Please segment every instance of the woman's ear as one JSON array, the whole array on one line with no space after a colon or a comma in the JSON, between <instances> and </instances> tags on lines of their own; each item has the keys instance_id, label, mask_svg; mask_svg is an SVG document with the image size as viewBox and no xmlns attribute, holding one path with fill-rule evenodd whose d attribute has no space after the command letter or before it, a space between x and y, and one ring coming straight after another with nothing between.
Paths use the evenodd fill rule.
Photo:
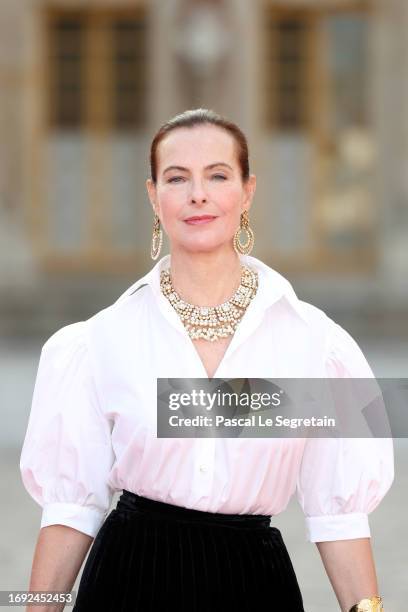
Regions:
<instances>
[{"instance_id":1,"label":"woman's ear","mask_svg":"<svg viewBox=\"0 0 408 612\"><path fill-rule=\"evenodd\" d=\"M149 199L153 209L153 212L158 214L158 209L156 205L156 187L154 183L150 177L146 181L146 186L148 194Z\"/></svg>"},{"instance_id":2,"label":"woman's ear","mask_svg":"<svg viewBox=\"0 0 408 612\"><path fill-rule=\"evenodd\" d=\"M256 190L256 175L251 174L245 184L244 183L245 195L243 205L243 210L249 210Z\"/></svg>"}]
</instances>

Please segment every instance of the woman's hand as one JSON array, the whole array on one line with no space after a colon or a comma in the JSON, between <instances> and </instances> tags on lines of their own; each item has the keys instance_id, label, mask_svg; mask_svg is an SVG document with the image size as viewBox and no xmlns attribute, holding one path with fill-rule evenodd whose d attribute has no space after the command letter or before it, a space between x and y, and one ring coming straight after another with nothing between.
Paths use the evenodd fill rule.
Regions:
<instances>
[{"instance_id":1,"label":"woman's hand","mask_svg":"<svg viewBox=\"0 0 408 612\"><path fill-rule=\"evenodd\" d=\"M363 598L378 595L378 586L371 544L371 538L359 538L355 539L316 542L320 554L326 571L340 605L342 612L349 612L350 608Z\"/></svg>"}]
</instances>

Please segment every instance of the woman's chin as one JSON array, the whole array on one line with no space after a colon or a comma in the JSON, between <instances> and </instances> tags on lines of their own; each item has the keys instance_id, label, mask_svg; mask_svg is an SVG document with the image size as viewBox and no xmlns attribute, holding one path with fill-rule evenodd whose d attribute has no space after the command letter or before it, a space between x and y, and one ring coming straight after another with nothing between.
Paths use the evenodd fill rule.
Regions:
<instances>
[{"instance_id":1,"label":"woman's chin","mask_svg":"<svg viewBox=\"0 0 408 612\"><path fill-rule=\"evenodd\" d=\"M227 246L225 242L220 242L205 240L196 239L192 241L185 241L177 245L173 242L173 246L176 246L178 250L185 251L191 253L208 253L213 252L217 250L225 248Z\"/></svg>"}]
</instances>

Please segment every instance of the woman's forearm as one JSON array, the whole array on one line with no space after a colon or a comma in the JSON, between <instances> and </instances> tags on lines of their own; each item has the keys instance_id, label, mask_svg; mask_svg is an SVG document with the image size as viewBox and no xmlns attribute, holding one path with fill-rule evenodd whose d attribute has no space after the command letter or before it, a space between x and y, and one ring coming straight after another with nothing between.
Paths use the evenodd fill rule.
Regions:
<instances>
[{"instance_id":1,"label":"woman's forearm","mask_svg":"<svg viewBox=\"0 0 408 612\"><path fill-rule=\"evenodd\" d=\"M355 539L320 542L316 542L320 554L326 571L340 605L342 612L348 612L353 605L364 598L379 594L375 567L370 538L359 538Z\"/></svg>"},{"instance_id":2,"label":"woman's forearm","mask_svg":"<svg viewBox=\"0 0 408 612\"><path fill-rule=\"evenodd\" d=\"M60 591L67 592L71 591L88 550L94 538L75 529L62 525L51 525L40 529L39 535L35 549L29 587L29 591ZM65 603L55 605L39 606L26 606L26 612L62 612Z\"/></svg>"}]
</instances>

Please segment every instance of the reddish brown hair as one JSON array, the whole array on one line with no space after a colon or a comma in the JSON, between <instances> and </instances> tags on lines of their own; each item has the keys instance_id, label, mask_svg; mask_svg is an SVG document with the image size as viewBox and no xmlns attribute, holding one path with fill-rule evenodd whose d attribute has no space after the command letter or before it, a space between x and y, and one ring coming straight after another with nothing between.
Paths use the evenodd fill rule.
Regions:
<instances>
[{"instance_id":1,"label":"reddish brown hair","mask_svg":"<svg viewBox=\"0 0 408 612\"><path fill-rule=\"evenodd\" d=\"M223 129L232 135L236 143L238 160L241 170L242 181L246 182L249 177L248 146L246 137L239 127L234 123L223 117L211 110L202 108L187 110L182 113L175 116L160 127L152 140L150 152L150 159L151 179L155 185L157 181L157 152L158 146L165 136L170 132L179 128L192 128L197 125L208 124L214 125Z\"/></svg>"}]
</instances>

